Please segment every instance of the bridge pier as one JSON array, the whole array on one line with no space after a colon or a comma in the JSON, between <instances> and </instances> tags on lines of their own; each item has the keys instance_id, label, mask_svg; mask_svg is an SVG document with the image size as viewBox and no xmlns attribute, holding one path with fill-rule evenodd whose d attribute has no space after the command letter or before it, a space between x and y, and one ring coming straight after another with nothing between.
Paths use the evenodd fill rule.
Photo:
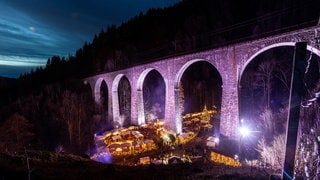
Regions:
<instances>
[{"instance_id":1,"label":"bridge pier","mask_svg":"<svg viewBox=\"0 0 320 180\"><path fill-rule=\"evenodd\" d=\"M239 123L239 112L238 99L238 95L237 88L231 88L234 90L228 90L228 88L223 88L222 95L221 115L220 120L220 134L221 134L231 139L237 140L235 139L237 139Z\"/></svg>"},{"instance_id":2,"label":"bridge pier","mask_svg":"<svg viewBox=\"0 0 320 180\"><path fill-rule=\"evenodd\" d=\"M167 127L177 133L181 133L182 131L182 126L180 110L179 103L179 89L176 89L174 85L174 78L170 78L166 80L166 89L165 108L165 121L166 127Z\"/></svg>"}]
</instances>

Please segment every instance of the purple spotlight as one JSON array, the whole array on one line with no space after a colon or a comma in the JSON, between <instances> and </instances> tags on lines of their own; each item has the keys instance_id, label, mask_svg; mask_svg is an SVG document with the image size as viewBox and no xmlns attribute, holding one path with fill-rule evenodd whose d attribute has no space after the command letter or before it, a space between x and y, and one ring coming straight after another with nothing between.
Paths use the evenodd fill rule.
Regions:
<instances>
[{"instance_id":1,"label":"purple spotlight","mask_svg":"<svg viewBox=\"0 0 320 180\"><path fill-rule=\"evenodd\" d=\"M94 160L98 162L100 162L106 164L111 164L112 162L112 155L108 152L104 152L102 153L96 154L91 158Z\"/></svg>"}]
</instances>

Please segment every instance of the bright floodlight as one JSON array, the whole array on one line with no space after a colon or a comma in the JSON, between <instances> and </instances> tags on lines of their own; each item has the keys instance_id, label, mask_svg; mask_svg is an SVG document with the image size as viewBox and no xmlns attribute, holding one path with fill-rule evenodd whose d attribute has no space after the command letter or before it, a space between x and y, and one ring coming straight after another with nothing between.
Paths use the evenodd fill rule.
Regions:
<instances>
[{"instance_id":1,"label":"bright floodlight","mask_svg":"<svg viewBox=\"0 0 320 180\"><path fill-rule=\"evenodd\" d=\"M218 144L219 143L219 139L220 138L216 137L214 138L214 142Z\"/></svg>"},{"instance_id":2,"label":"bright floodlight","mask_svg":"<svg viewBox=\"0 0 320 180\"><path fill-rule=\"evenodd\" d=\"M246 127L240 127L240 132L243 137L245 137L249 136L250 132L250 130Z\"/></svg>"}]
</instances>

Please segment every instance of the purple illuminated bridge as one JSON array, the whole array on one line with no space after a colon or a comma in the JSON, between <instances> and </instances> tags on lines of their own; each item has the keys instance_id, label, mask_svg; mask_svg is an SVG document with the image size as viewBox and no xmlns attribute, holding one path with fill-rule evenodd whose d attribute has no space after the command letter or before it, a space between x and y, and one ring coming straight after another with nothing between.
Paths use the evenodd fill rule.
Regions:
<instances>
[{"instance_id":1,"label":"purple illuminated bridge","mask_svg":"<svg viewBox=\"0 0 320 180\"><path fill-rule=\"evenodd\" d=\"M100 87L103 81L105 81L108 89L108 110L109 116L113 120L120 117L118 90L118 86L121 78L126 77L129 81L131 88L131 124L140 125L146 122L144 113L143 92L143 82L150 71L154 70L160 73L165 82L165 120L167 125L177 133L182 133L182 123L180 114L179 99L179 83L186 69L194 63L201 61L205 61L211 64L218 72L222 80L222 94L220 128L220 133L232 139L236 138L238 133L239 119L238 95L239 83L244 70L251 60L268 49L284 46L294 46L296 42L304 41L308 43L307 49L320 57L319 48L316 47L315 37L320 35L320 26L315 26L286 33L245 42L237 43L221 47L179 56L162 59L158 61L112 72L98 74L84 79L84 83L89 84L91 88L95 102L98 107L101 104Z\"/></svg>"}]
</instances>

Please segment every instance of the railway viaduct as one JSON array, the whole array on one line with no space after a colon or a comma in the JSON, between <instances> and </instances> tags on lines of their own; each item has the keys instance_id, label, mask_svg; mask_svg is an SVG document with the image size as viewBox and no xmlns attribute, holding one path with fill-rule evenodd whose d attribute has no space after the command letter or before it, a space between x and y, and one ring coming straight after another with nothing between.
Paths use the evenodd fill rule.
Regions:
<instances>
[{"instance_id":1,"label":"railway viaduct","mask_svg":"<svg viewBox=\"0 0 320 180\"><path fill-rule=\"evenodd\" d=\"M101 104L100 87L103 81L106 83L108 91L108 109L109 115L115 122L120 116L118 90L118 86L121 78L126 77L130 83L131 89L131 124L140 125L146 122L144 113L143 92L143 84L146 77L150 71L155 70L162 76L165 86L165 122L171 129L177 133L182 133L182 123L180 114L179 99L179 83L186 69L193 64L200 61L205 61L211 64L218 72L222 80L222 87L220 126L220 133L230 138L237 138L239 122L239 83L243 72L248 64L258 55L270 49L283 46L295 46L295 42L307 42L307 50L320 57L319 47L316 46L316 39L320 34L320 26L315 26L306 28L262 38L248 41L231 44L220 47L162 59L155 62L140 65L112 72L98 74L84 79L84 83L89 84L91 88L93 97L97 105Z\"/></svg>"}]
</instances>

